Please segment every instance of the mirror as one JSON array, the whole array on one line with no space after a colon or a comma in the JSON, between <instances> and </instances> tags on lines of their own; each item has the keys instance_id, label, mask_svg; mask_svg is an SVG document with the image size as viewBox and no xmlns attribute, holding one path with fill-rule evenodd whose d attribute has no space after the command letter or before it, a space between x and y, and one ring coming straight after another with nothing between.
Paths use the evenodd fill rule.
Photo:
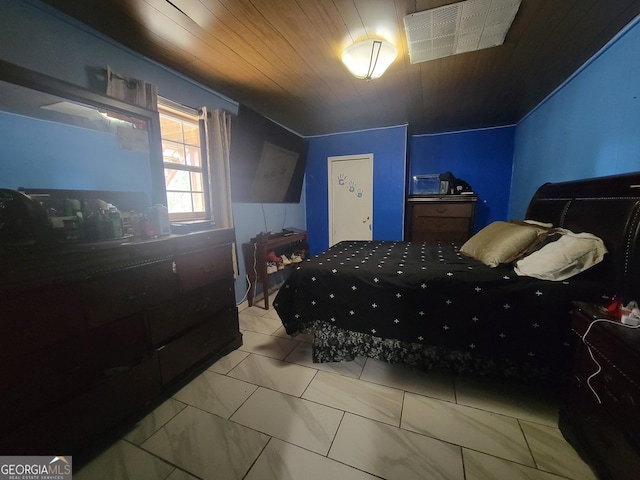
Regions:
<instances>
[{"instance_id":1,"label":"mirror","mask_svg":"<svg viewBox=\"0 0 640 480\"><path fill-rule=\"evenodd\" d=\"M0 60L0 137L3 153L0 159L0 188L13 189L49 189L145 192L151 204L166 204L166 198L157 113L125 103Z\"/></svg>"}]
</instances>

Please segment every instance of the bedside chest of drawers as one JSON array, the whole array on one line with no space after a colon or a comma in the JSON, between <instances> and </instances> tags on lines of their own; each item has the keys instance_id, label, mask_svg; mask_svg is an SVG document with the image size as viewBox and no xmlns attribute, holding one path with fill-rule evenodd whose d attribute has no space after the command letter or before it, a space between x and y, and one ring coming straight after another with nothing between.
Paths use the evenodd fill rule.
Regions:
<instances>
[{"instance_id":1,"label":"bedside chest of drawers","mask_svg":"<svg viewBox=\"0 0 640 480\"><path fill-rule=\"evenodd\" d=\"M606 311L596 305L574 301L572 313L572 330L578 337L571 380L567 397L560 412L560 429L567 440L584 453L587 459L603 480L624 480L636 477L640 469L640 328L634 329L615 323L593 321L608 317Z\"/></svg>"},{"instance_id":2,"label":"bedside chest of drawers","mask_svg":"<svg viewBox=\"0 0 640 480\"><path fill-rule=\"evenodd\" d=\"M477 199L476 195L439 195L441 196L412 197L408 199L407 216L408 222L406 235L407 241L420 242L443 242L464 243L472 234L475 209Z\"/></svg>"}]
</instances>

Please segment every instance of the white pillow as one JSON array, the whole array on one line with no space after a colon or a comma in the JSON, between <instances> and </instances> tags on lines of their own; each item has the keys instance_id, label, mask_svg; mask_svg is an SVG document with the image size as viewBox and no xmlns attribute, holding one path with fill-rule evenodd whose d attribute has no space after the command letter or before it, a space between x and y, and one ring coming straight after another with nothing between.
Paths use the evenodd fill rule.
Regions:
<instances>
[{"instance_id":1,"label":"white pillow","mask_svg":"<svg viewBox=\"0 0 640 480\"><path fill-rule=\"evenodd\" d=\"M591 233L575 233L562 229L557 230L563 235L557 241L547 244L539 250L516 262L514 271L521 276L529 276L541 279L559 281L569 278L581 272L602 261L607 250L602 240Z\"/></svg>"}]
</instances>

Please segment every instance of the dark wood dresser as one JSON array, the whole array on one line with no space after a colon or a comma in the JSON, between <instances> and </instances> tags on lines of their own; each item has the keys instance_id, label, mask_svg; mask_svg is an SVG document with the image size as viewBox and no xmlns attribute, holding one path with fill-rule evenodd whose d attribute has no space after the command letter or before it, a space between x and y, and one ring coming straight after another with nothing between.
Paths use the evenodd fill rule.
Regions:
<instances>
[{"instance_id":1,"label":"dark wood dresser","mask_svg":"<svg viewBox=\"0 0 640 480\"><path fill-rule=\"evenodd\" d=\"M181 235L172 235L150 240L126 242L115 240L85 244L44 246L1 246L0 322L0 453L21 455L47 455L57 452L77 456L89 445L169 394L210 362L242 344L235 301L232 245L236 237L232 228Z\"/></svg>"},{"instance_id":2,"label":"dark wood dresser","mask_svg":"<svg viewBox=\"0 0 640 480\"><path fill-rule=\"evenodd\" d=\"M407 217L406 240L416 242L435 242L439 241L463 244L472 234L477 196L473 195L436 195L432 196L410 197L407 204Z\"/></svg>"},{"instance_id":3,"label":"dark wood dresser","mask_svg":"<svg viewBox=\"0 0 640 480\"><path fill-rule=\"evenodd\" d=\"M560 428L566 439L576 447L599 474L603 480L625 480L637 477L640 467L640 329L633 329L617 324L602 322L591 323L596 319L609 318L605 309L591 304L575 302L572 314L572 329L578 337L572 378L564 405L560 412ZM592 353L598 364L591 358Z\"/></svg>"}]
</instances>

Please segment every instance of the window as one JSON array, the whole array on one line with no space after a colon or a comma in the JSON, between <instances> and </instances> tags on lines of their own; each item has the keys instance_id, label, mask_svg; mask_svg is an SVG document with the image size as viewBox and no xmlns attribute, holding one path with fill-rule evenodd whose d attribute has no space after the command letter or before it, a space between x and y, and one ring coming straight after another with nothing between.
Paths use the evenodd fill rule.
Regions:
<instances>
[{"instance_id":1,"label":"window","mask_svg":"<svg viewBox=\"0 0 640 480\"><path fill-rule=\"evenodd\" d=\"M158 105L162 143L165 180L169 215L171 220L203 219L207 218L206 183L206 158L201 138L199 112L174 103L164 99L159 98Z\"/></svg>"}]
</instances>

